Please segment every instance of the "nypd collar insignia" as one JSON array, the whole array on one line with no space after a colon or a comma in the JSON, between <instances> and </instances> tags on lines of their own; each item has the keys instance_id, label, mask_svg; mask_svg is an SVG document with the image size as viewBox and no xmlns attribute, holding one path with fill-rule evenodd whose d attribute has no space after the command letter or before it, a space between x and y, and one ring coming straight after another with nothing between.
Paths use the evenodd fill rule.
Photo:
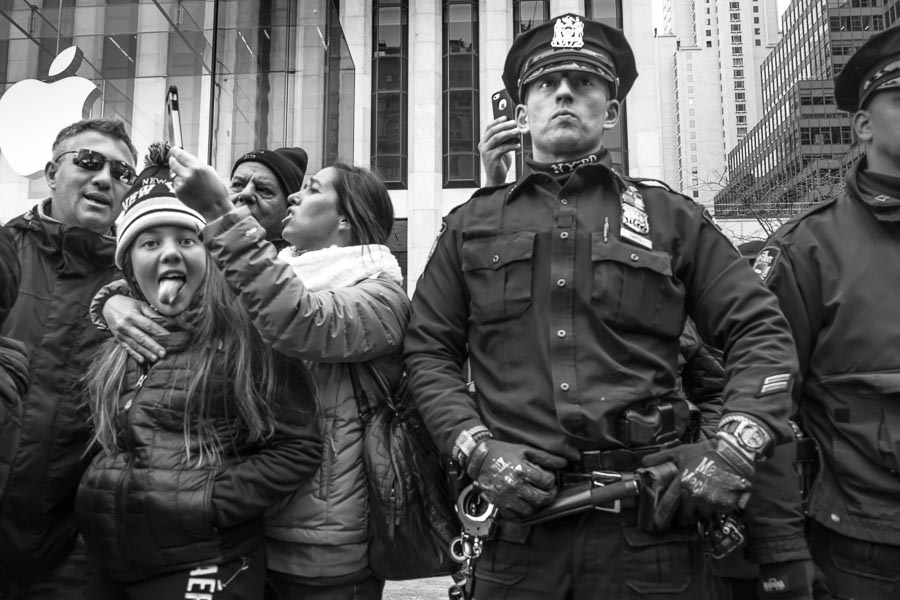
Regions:
<instances>
[{"instance_id":1,"label":"nypd collar insignia","mask_svg":"<svg viewBox=\"0 0 900 600\"><path fill-rule=\"evenodd\" d=\"M583 165L597 163L599 159L594 153L581 159L566 162L550 163L549 166L554 174L560 174L573 172L579 167Z\"/></svg>"}]
</instances>

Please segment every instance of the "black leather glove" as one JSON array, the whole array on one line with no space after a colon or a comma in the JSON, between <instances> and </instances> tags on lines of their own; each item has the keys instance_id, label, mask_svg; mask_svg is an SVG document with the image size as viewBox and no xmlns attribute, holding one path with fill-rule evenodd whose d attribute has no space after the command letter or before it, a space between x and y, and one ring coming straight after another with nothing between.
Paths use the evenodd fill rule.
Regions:
<instances>
[{"instance_id":1,"label":"black leather glove","mask_svg":"<svg viewBox=\"0 0 900 600\"><path fill-rule=\"evenodd\" d=\"M759 574L757 586L758 597L762 600L810 600L814 599L813 586L815 569L811 560L807 559L759 565Z\"/></svg>"},{"instance_id":2,"label":"black leather glove","mask_svg":"<svg viewBox=\"0 0 900 600\"><path fill-rule=\"evenodd\" d=\"M490 438L480 442L471 453L466 465L466 473L471 477L486 499L495 505L503 512L522 517L529 515L537 509L551 503L557 492L555 475L548 470L561 469L567 465L566 459L526 445L501 442Z\"/></svg>"},{"instance_id":3,"label":"black leather glove","mask_svg":"<svg viewBox=\"0 0 900 600\"><path fill-rule=\"evenodd\" d=\"M743 508L749 499L750 479L755 471L753 461L741 450L727 440L728 436L720 433L716 438L679 446L646 456L643 460L644 466L653 466L670 461L675 463L680 473L664 492L658 504L654 524L661 530L667 530L679 509L683 507L682 520L686 523L694 522L699 517L708 518L715 514L728 514L738 508Z\"/></svg>"}]
</instances>

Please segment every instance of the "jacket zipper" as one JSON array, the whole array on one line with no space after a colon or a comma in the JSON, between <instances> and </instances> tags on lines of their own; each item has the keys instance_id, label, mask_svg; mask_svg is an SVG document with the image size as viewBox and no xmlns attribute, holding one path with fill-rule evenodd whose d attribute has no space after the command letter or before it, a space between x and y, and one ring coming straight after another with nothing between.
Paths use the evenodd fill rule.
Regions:
<instances>
[{"instance_id":1,"label":"jacket zipper","mask_svg":"<svg viewBox=\"0 0 900 600\"><path fill-rule=\"evenodd\" d=\"M120 556L126 557L127 562L131 563L128 537L124 528L125 514L125 507L127 503L128 483L133 468L134 458L133 450L134 446L131 427L132 407L134 402L141 390L150 368L141 364L141 375L135 385L132 397L125 403L123 410L127 416L123 434L123 440L127 457L126 463L117 483L116 496L116 526Z\"/></svg>"}]
</instances>

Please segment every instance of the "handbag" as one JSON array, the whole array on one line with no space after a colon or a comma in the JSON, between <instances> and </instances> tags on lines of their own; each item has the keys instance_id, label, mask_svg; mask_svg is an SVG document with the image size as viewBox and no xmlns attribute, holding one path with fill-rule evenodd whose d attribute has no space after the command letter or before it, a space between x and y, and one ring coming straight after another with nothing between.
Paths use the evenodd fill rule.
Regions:
<instances>
[{"instance_id":1,"label":"handbag","mask_svg":"<svg viewBox=\"0 0 900 600\"><path fill-rule=\"evenodd\" d=\"M368 483L369 500L368 513L368 559L370 570L378 577L388 580L403 580L448 575L460 570L460 564L453 560L450 549L452 539L460 534L461 526L455 513L446 462L442 458L409 395L405 372L399 386L392 391L386 379L372 363L349 364L351 380L364 429L363 442L363 457ZM360 373L363 369L377 387L378 398L372 402L360 382Z\"/></svg>"}]
</instances>

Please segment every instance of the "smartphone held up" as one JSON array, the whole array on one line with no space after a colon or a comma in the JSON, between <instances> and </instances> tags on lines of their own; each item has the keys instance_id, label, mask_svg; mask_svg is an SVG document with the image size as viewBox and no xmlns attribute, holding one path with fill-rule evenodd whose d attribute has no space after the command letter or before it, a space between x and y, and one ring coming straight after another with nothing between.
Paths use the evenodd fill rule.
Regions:
<instances>
[{"instance_id":1,"label":"smartphone held up","mask_svg":"<svg viewBox=\"0 0 900 600\"><path fill-rule=\"evenodd\" d=\"M183 148L183 140L181 122L179 108L179 103L177 86L173 85L169 87L166 97L166 139L172 147L176 147Z\"/></svg>"}]
</instances>

